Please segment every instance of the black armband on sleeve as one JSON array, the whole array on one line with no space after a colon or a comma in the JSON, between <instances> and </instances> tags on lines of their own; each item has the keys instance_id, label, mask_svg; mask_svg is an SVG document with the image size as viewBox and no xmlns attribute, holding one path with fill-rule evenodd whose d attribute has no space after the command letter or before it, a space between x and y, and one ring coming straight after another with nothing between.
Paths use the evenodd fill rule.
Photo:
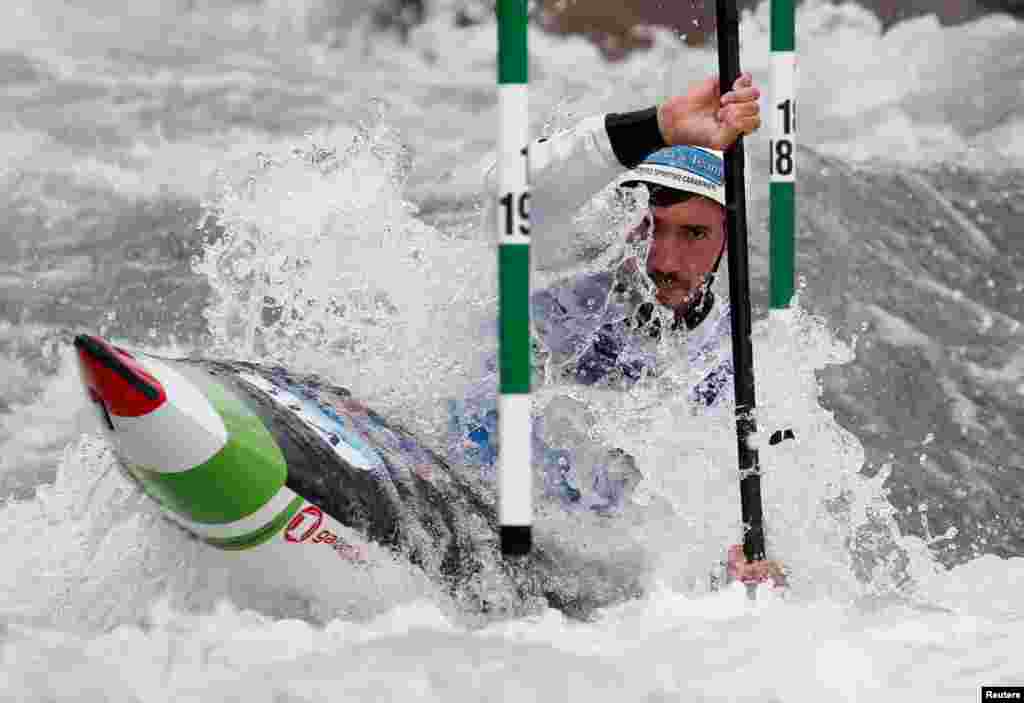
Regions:
<instances>
[{"instance_id":1,"label":"black armband on sleeve","mask_svg":"<svg viewBox=\"0 0 1024 703\"><path fill-rule=\"evenodd\" d=\"M652 107L647 109L624 113L608 113L605 118L605 126L615 155L623 166L631 168L637 165L650 154L666 146L657 123L657 107Z\"/></svg>"}]
</instances>

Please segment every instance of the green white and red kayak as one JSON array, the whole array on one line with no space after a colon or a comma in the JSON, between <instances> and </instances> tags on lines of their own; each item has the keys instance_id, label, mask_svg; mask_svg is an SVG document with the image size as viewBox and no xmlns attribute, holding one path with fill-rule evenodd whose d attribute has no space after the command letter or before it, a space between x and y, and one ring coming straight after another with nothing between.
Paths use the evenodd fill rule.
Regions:
<instances>
[{"instance_id":1,"label":"green white and red kayak","mask_svg":"<svg viewBox=\"0 0 1024 703\"><path fill-rule=\"evenodd\" d=\"M487 612L521 613L548 605L576 615L640 593L639 574L604 571L602 578L588 577L586 567L550 544L541 544L528 556L505 560L499 552L497 515L492 493L486 486L457 472L409 432L355 400L348 391L314 376L293 374L280 367L203 359L168 359L120 348L96 336L80 335L74 339L84 387L125 470L162 509L166 516L230 559L260 570L269 584L321 596L345 598L353 567L373 569L383 560L406 559L442 585L466 608Z\"/></svg>"}]
</instances>

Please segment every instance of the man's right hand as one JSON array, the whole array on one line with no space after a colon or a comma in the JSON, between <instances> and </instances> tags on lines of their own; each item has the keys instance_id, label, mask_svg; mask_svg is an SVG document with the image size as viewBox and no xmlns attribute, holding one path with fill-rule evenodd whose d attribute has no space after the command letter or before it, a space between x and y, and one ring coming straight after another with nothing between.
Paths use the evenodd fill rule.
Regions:
<instances>
[{"instance_id":1,"label":"man's right hand","mask_svg":"<svg viewBox=\"0 0 1024 703\"><path fill-rule=\"evenodd\" d=\"M751 73L744 73L734 82L732 91L720 96L719 79L713 76L692 87L686 94L673 97L658 107L657 116L659 128L665 141L669 146L688 145L710 148L723 151L730 147L740 135L750 135L761 126L760 110L758 102L761 92L753 83Z\"/></svg>"}]
</instances>

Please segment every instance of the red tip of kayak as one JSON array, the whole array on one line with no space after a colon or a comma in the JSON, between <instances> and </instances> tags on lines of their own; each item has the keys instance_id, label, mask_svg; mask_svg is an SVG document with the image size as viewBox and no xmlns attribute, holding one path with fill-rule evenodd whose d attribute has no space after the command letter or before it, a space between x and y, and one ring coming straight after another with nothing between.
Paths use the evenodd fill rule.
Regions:
<instances>
[{"instance_id":1,"label":"red tip of kayak","mask_svg":"<svg viewBox=\"0 0 1024 703\"><path fill-rule=\"evenodd\" d=\"M122 417L137 417L148 414L162 405L166 400L166 394L159 381L149 373L129 354L98 337L86 335L77 335L74 340L84 381L92 395L103 402L110 414Z\"/></svg>"}]
</instances>

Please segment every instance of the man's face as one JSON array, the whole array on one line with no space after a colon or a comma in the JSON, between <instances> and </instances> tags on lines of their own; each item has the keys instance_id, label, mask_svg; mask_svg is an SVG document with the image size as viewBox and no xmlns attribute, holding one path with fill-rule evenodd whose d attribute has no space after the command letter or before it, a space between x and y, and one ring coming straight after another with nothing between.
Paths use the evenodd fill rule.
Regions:
<instances>
[{"instance_id":1,"label":"man's face","mask_svg":"<svg viewBox=\"0 0 1024 703\"><path fill-rule=\"evenodd\" d=\"M704 282L705 276L710 273L722 248L725 237L725 211L718 203L703 197L693 197L687 201L666 207L655 207L651 210L654 221L653 241L648 255L647 272L657 286L656 299L662 304L675 309L683 308Z\"/></svg>"}]
</instances>

